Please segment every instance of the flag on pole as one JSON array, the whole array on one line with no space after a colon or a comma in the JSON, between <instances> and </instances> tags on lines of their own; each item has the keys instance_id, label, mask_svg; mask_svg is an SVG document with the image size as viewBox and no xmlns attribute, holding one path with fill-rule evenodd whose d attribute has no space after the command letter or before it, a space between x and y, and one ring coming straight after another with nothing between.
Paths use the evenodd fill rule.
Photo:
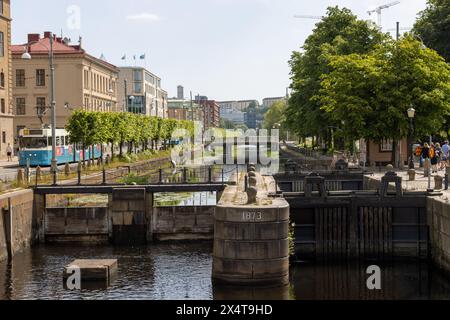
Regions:
<instances>
[{"instance_id":1,"label":"flag on pole","mask_svg":"<svg viewBox=\"0 0 450 320\"><path fill-rule=\"evenodd\" d=\"M146 54L142 54L140 57L141 60L145 60L146 58Z\"/></svg>"},{"instance_id":2,"label":"flag on pole","mask_svg":"<svg viewBox=\"0 0 450 320\"><path fill-rule=\"evenodd\" d=\"M126 60L126 53L125 55L123 55L122 59L121 57L122 60Z\"/></svg>"}]
</instances>

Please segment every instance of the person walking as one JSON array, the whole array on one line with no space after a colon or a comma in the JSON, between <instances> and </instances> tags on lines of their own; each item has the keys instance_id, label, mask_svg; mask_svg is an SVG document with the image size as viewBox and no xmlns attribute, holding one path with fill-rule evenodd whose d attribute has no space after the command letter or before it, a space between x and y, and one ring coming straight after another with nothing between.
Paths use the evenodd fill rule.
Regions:
<instances>
[{"instance_id":1,"label":"person walking","mask_svg":"<svg viewBox=\"0 0 450 320\"><path fill-rule=\"evenodd\" d=\"M430 145L429 147L428 143L424 143L421 154L421 158L423 163L424 171L425 173L429 172L431 166L430 161ZM425 176L427 176L426 174Z\"/></svg>"},{"instance_id":2,"label":"person walking","mask_svg":"<svg viewBox=\"0 0 450 320\"><path fill-rule=\"evenodd\" d=\"M437 173L438 171L438 165L440 162L441 153L442 151L439 143L435 143L430 150L430 154L432 169L432 173Z\"/></svg>"},{"instance_id":3,"label":"person walking","mask_svg":"<svg viewBox=\"0 0 450 320\"><path fill-rule=\"evenodd\" d=\"M12 156L13 150L9 142L8 145L6 149L7 156L8 160L8 162L12 162Z\"/></svg>"},{"instance_id":4,"label":"person walking","mask_svg":"<svg viewBox=\"0 0 450 320\"><path fill-rule=\"evenodd\" d=\"M447 165L448 159L449 161L449 156L450 148L448 140L446 140L442 146L442 150L441 165L441 169L445 169L445 168Z\"/></svg>"}]
</instances>

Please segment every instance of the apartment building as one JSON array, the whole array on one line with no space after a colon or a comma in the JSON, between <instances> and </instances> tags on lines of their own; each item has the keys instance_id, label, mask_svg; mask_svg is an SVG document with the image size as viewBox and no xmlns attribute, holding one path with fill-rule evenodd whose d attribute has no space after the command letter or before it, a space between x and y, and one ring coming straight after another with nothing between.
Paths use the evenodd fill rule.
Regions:
<instances>
[{"instance_id":1,"label":"apartment building","mask_svg":"<svg viewBox=\"0 0 450 320\"><path fill-rule=\"evenodd\" d=\"M10 0L2 0L0 3L0 159L5 158L6 156L6 150L9 144L13 145L14 138L13 129L13 117L14 115L11 103L12 92L11 79L11 21Z\"/></svg>"},{"instance_id":2,"label":"apartment building","mask_svg":"<svg viewBox=\"0 0 450 320\"><path fill-rule=\"evenodd\" d=\"M58 37L50 32L45 32L43 37L39 34L29 34L26 43L12 46L12 63L13 75L12 84L13 88L14 132L16 136L21 128L38 128L42 126L51 124L51 92L49 54L51 36L53 40L53 47L55 78L56 123L58 128L64 128L72 112L79 109L90 111L106 112L111 111L119 111L117 101L117 91L118 71L117 67L102 59L97 58L87 53L82 46L82 39L76 44L71 44L70 39ZM28 59L25 58L24 53L28 53Z\"/></svg>"}]
</instances>

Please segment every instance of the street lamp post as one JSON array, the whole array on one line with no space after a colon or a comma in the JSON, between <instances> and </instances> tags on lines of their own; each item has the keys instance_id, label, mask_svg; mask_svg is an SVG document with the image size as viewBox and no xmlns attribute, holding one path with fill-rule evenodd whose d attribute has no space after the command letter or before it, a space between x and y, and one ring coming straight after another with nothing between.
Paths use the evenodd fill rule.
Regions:
<instances>
[{"instance_id":1,"label":"street lamp post","mask_svg":"<svg viewBox=\"0 0 450 320\"><path fill-rule=\"evenodd\" d=\"M131 113L137 113L135 112L135 108L134 101L135 103L135 98L134 96L130 96L129 98L131 101L131 105L132 103L131 108Z\"/></svg>"},{"instance_id":2,"label":"street lamp post","mask_svg":"<svg viewBox=\"0 0 450 320\"><path fill-rule=\"evenodd\" d=\"M55 89L55 77L54 56L53 51L54 35L50 32L50 48L43 44L37 41L27 43L26 52L22 54L22 59L27 60L31 60L31 56L29 52L31 44L37 43L41 45L47 49L49 54L50 79L51 86L51 116L52 138L52 151L51 168L53 172L57 171L56 146L56 112ZM53 176L56 177L56 175Z\"/></svg>"},{"instance_id":3,"label":"street lamp post","mask_svg":"<svg viewBox=\"0 0 450 320\"><path fill-rule=\"evenodd\" d=\"M409 130L410 134L410 151L409 149L410 154L409 165L409 169L414 169L415 167L414 163L413 146L413 136L414 132L413 119L414 119L416 110L415 109L411 107L412 108L409 108L407 112L409 120L410 120L410 126Z\"/></svg>"}]
</instances>

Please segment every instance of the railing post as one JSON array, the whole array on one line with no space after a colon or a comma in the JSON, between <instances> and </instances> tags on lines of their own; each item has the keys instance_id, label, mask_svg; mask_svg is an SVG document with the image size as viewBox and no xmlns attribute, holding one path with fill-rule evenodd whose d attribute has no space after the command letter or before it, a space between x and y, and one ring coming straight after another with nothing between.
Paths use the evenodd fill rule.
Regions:
<instances>
[{"instance_id":1,"label":"railing post","mask_svg":"<svg viewBox=\"0 0 450 320\"><path fill-rule=\"evenodd\" d=\"M211 165L208 169L208 182L211 183L212 181L212 169Z\"/></svg>"},{"instance_id":2,"label":"railing post","mask_svg":"<svg viewBox=\"0 0 450 320\"><path fill-rule=\"evenodd\" d=\"M187 183L187 169L185 166L183 169L183 183Z\"/></svg>"},{"instance_id":3,"label":"railing post","mask_svg":"<svg viewBox=\"0 0 450 320\"><path fill-rule=\"evenodd\" d=\"M163 172L161 167L159 170L159 183L162 184L163 180Z\"/></svg>"},{"instance_id":4,"label":"railing post","mask_svg":"<svg viewBox=\"0 0 450 320\"><path fill-rule=\"evenodd\" d=\"M447 172L445 175L444 182L445 190L448 190L449 184L449 176Z\"/></svg>"},{"instance_id":5,"label":"railing post","mask_svg":"<svg viewBox=\"0 0 450 320\"><path fill-rule=\"evenodd\" d=\"M104 166L103 165L102 172L102 184L105 185L106 185L106 171Z\"/></svg>"},{"instance_id":6,"label":"railing post","mask_svg":"<svg viewBox=\"0 0 450 320\"><path fill-rule=\"evenodd\" d=\"M56 167L52 169L53 181L53 185L56 186L57 184L57 167Z\"/></svg>"},{"instance_id":7,"label":"railing post","mask_svg":"<svg viewBox=\"0 0 450 320\"><path fill-rule=\"evenodd\" d=\"M81 185L81 178L82 166L81 162L79 162L77 167L77 171L78 185Z\"/></svg>"}]
</instances>

